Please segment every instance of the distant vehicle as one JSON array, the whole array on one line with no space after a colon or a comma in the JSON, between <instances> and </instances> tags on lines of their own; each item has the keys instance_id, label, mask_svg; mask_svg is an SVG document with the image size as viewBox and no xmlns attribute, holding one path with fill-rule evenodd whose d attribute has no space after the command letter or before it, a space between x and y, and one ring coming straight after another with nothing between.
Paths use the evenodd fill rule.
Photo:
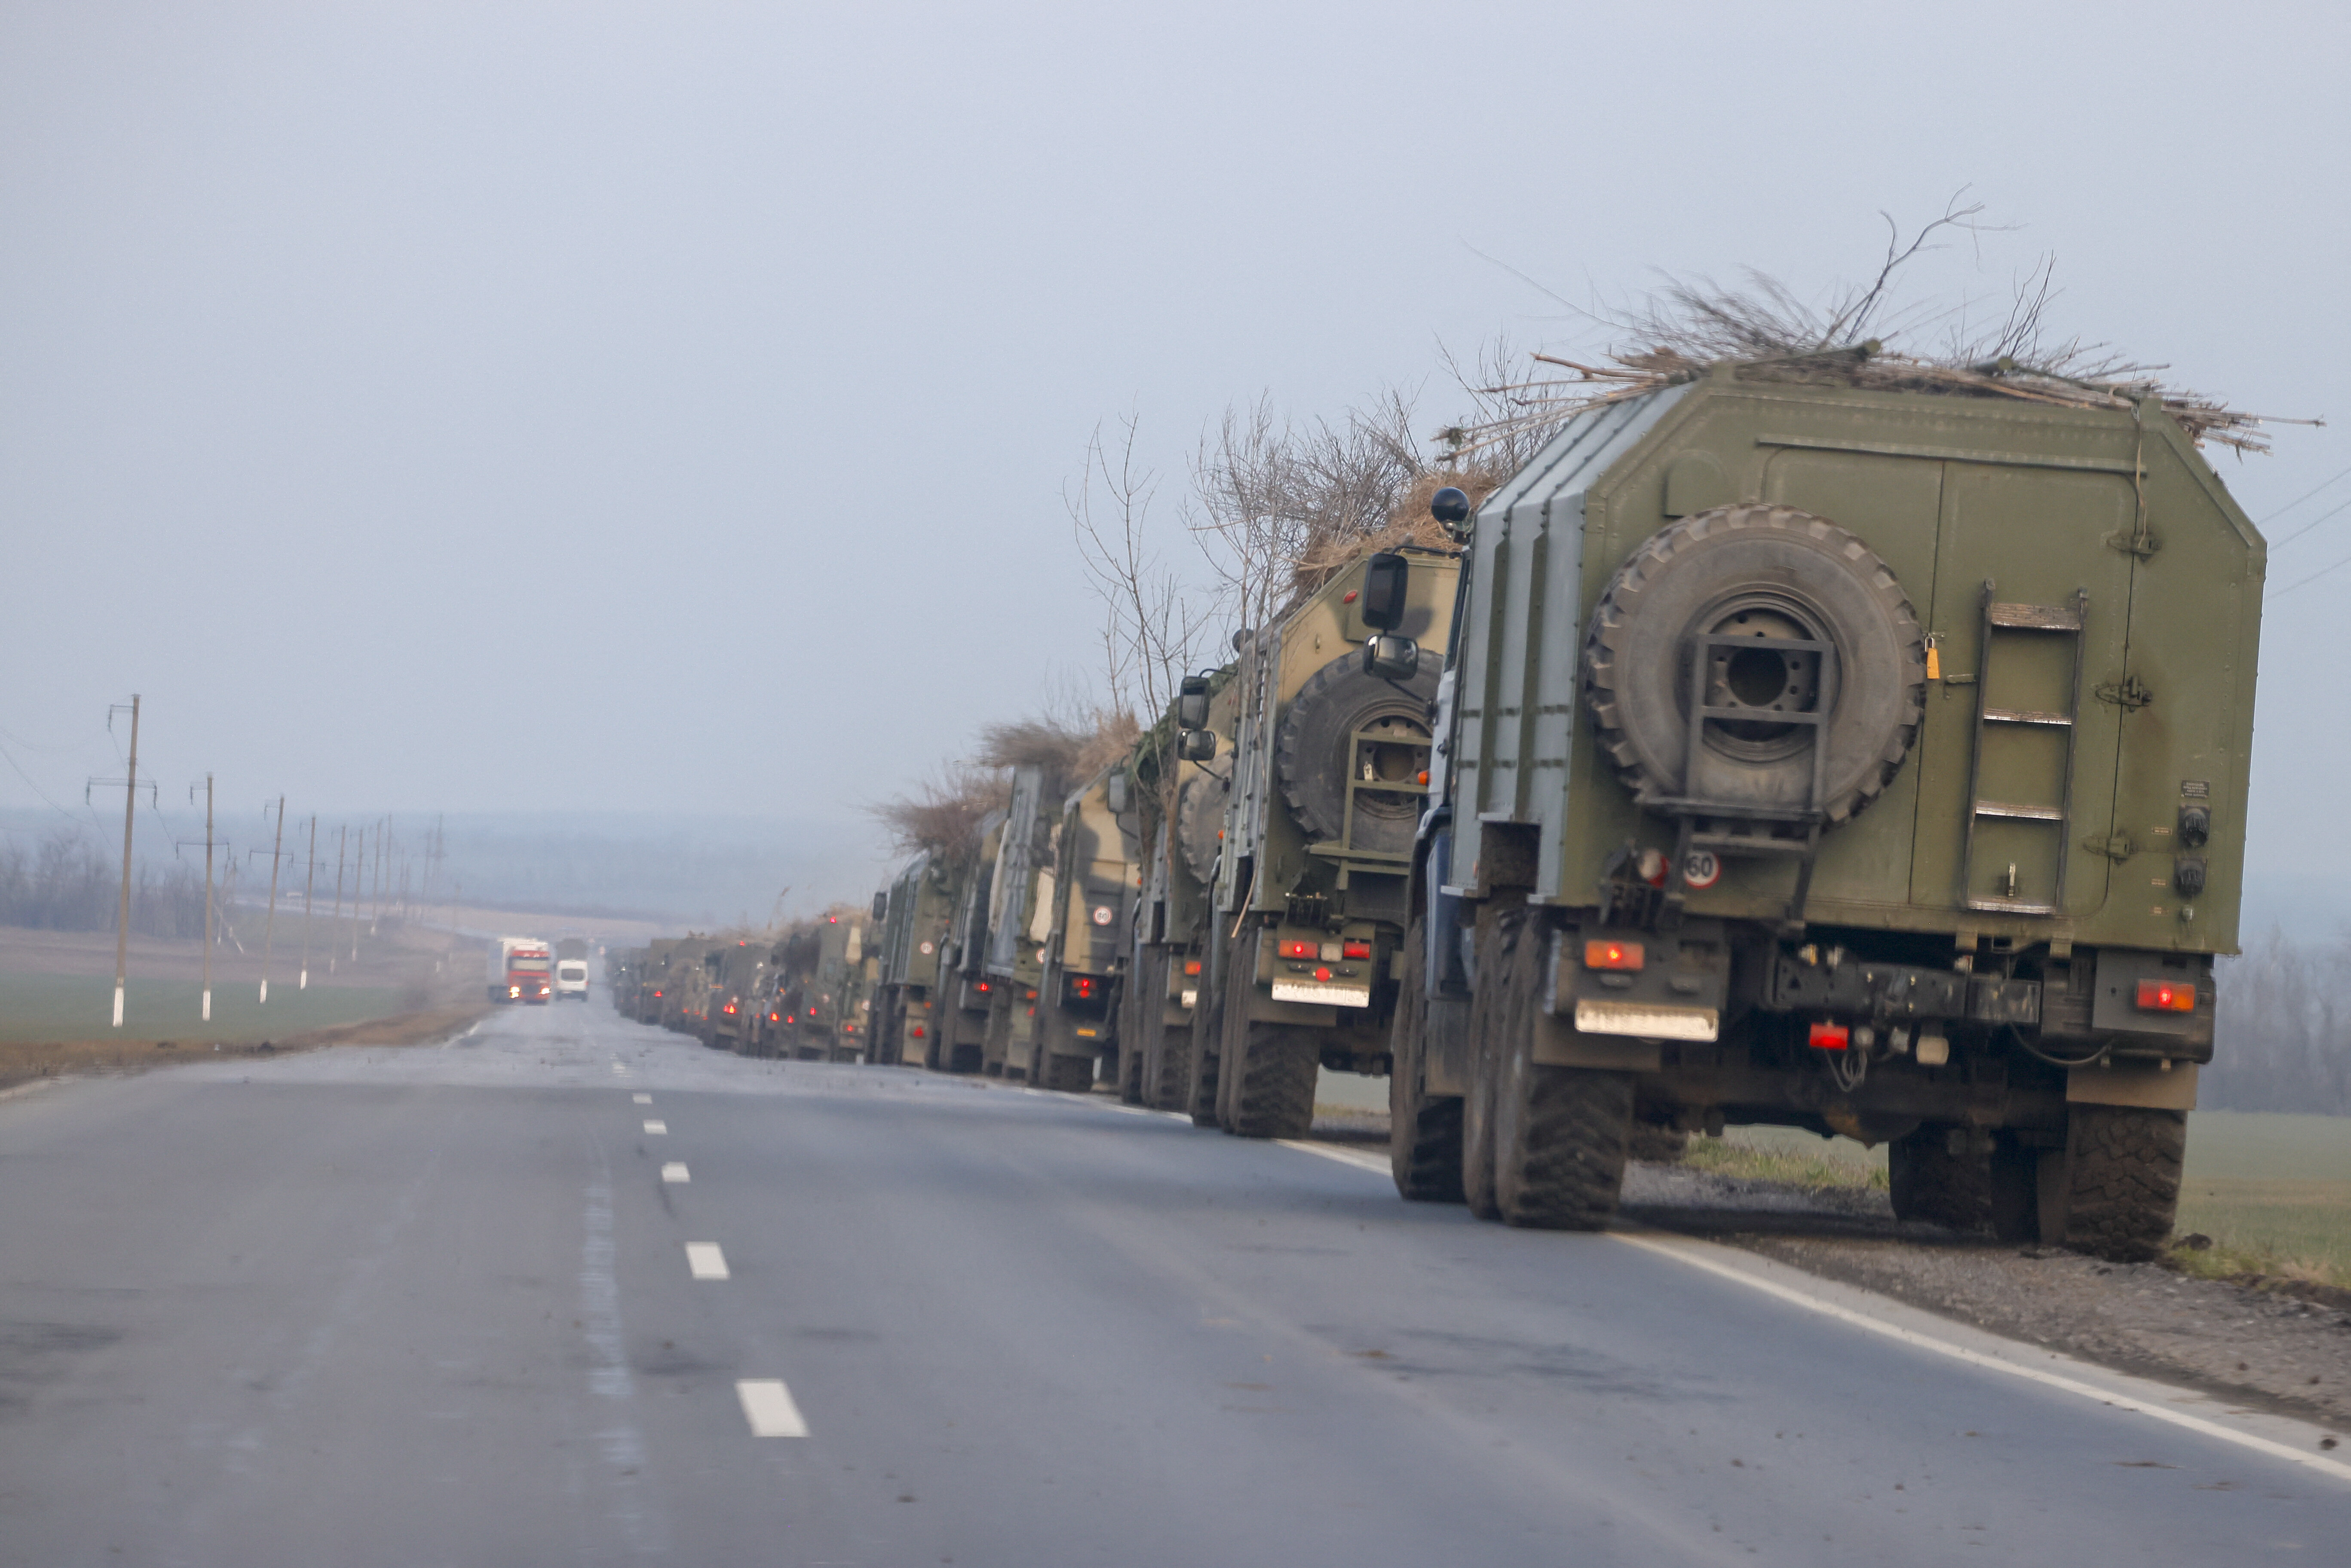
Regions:
<instances>
[{"instance_id":1,"label":"distant vehicle","mask_svg":"<svg viewBox=\"0 0 2351 1568\"><path fill-rule=\"evenodd\" d=\"M489 952L488 998L495 1002L525 1002L542 1005L550 1001L554 993L553 954L548 945L539 939L509 936L496 938Z\"/></svg>"},{"instance_id":2,"label":"distant vehicle","mask_svg":"<svg viewBox=\"0 0 2351 1568\"><path fill-rule=\"evenodd\" d=\"M555 967L554 996L556 999L569 998L587 1001L589 974L586 942L582 938L559 938L554 946Z\"/></svg>"}]
</instances>

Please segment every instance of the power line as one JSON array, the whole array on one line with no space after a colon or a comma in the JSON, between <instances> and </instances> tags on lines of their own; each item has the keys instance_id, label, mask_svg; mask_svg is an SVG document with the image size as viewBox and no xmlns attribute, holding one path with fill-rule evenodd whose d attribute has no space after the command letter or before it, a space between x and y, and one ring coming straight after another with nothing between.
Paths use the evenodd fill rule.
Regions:
<instances>
[{"instance_id":1,"label":"power line","mask_svg":"<svg viewBox=\"0 0 2351 1568\"><path fill-rule=\"evenodd\" d=\"M2272 593L2265 595L2265 601L2274 600L2328 575L2346 565L2351 565L2351 556L2346 556L2330 565Z\"/></svg>"},{"instance_id":2,"label":"power line","mask_svg":"<svg viewBox=\"0 0 2351 1568\"><path fill-rule=\"evenodd\" d=\"M2351 476L2351 467L2346 467L2315 487L2257 521L2257 526L2264 525L2328 488L2347 476Z\"/></svg>"},{"instance_id":3,"label":"power line","mask_svg":"<svg viewBox=\"0 0 2351 1568\"><path fill-rule=\"evenodd\" d=\"M2335 516L2351 507L2351 500L2347 500L2331 508L2300 528L2280 539L2271 543L2270 548L2275 549L2294 541Z\"/></svg>"}]
</instances>

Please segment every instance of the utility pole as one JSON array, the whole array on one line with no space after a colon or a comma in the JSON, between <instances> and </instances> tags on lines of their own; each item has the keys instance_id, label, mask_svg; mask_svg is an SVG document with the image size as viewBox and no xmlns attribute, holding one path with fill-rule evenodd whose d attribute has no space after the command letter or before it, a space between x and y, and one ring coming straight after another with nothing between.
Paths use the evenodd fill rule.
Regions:
<instances>
[{"instance_id":1,"label":"utility pole","mask_svg":"<svg viewBox=\"0 0 2351 1568\"><path fill-rule=\"evenodd\" d=\"M360 920L360 905L364 896L364 875L366 868L366 851L367 829L362 825L358 831L358 840L353 852L352 923L350 933L350 959L356 967L359 955L359 934Z\"/></svg>"},{"instance_id":2,"label":"utility pole","mask_svg":"<svg viewBox=\"0 0 2351 1568\"><path fill-rule=\"evenodd\" d=\"M314 812L309 823L309 848L306 870L305 904L303 927L302 954L297 989L307 990L308 968L312 908L312 896L317 862L317 818Z\"/></svg>"},{"instance_id":3,"label":"utility pole","mask_svg":"<svg viewBox=\"0 0 2351 1568\"><path fill-rule=\"evenodd\" d=\"M269 983L269 968L274 940L274 917L282 857L283 819L285 798L282 793L277 805L272 866L272 873L266 922L263 972L259 986L258 1004L266 1007Z\"/></svg>"},{"instance_id":4,"label":"utility pole","mask_svg":"<svg viewBox=\"0 0 2351 1568\"><path fill-rule=\"evenodd\" d=\"M205 925L201 1004L202 1019L208 1023L211 1019L212 989L210 980L214 939L214 776L208 773L205 784L206 802L205 871ZM193 802L193 787L190 786L190 796Z\"/></svg>"},{"instance_id":5,"label":"utility pole","mask_svg":"<svg viewBox=\"0 0 2351 1568\"><path fill-rule=\"evenodd\" d=\"M131 716L131 733L126 779L120 780L91 779L86 787L86 800L90 788L110 786L119 782L125 788L126 797L121 887L119 909L117 962L111 1026L120 1029L124 1023L127 967L127 936L131 900L132 844L135 797L139 784L136 771L141 696L135 693L127 707ZM110 731L115 712L123 711L120 704L110 707L108 717ZM151 783L151 800L154 789Z\"/></svg>"},{"instance_id":6,"label":"utility pole","mask_svg":"<svg viewBox=\"0 0 2351 1568\"><path fill-rule=\"evenodd\" d=\"M349 830L347 825L339 826L335 901L330 916L329 936L329 975L335 973L340 945L340 909L344 889L345 856Z\"/></svg>"}]
</instances>

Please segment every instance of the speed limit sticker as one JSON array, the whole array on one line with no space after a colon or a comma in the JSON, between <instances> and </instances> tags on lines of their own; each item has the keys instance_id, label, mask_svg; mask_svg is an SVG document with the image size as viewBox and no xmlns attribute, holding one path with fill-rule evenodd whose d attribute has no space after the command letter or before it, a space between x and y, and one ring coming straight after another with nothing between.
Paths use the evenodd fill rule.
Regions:
<instances>
[{"instance_id":1,"label":"speed limit sticker","mask_svg":"<svg viewBox=\"0 0 2351 1568\"><path fill-rule=\"evenodd\" d=\"M1696 849L1689 852L1682 864L1683 882L1691 890L1704 890L1711 887L1719 880L1722 871L1722 863L1719 855L1711 850Z\"/></svg>"}]
</instances>

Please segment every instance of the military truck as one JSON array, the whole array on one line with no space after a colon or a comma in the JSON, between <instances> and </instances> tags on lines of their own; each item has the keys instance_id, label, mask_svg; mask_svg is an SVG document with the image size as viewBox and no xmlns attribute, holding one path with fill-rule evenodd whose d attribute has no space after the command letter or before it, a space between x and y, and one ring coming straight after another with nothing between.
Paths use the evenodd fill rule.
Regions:
<instances>
[{"instance_id":1,"label":"military truck","mask_svg":"<svg viewBox=\"0 0 2351 1568\"><path fill-rule=\"evenodd\" d=\"M933 1051L932 994L937 985L940 946L946 934L948 891L941 854L927 849L915 855L875 898L874 908L881 936L872 1002L872 1061L910 1065L925 1065Z\"/></svg>"},{"instance_id":2,"label":"military truck","mask_svg":"<svg viewBox=\"0 0 2351 1568\"><path fill-rule=\"evenodd\" d=\"M2148 1257L2169 1232L2199 1068L2213 1052L2212 958L2235 949L2264 543L2180 426L2156 401L2096 407L1826 384L1760 367L1725 367L1582 412L1477 510L1439 718L1441 795L1418 841L1407 1006L1396 1018L1394 1163L1399 1190L1523 1226L1597 1227L1616 1206L1629 1128L1771 1124L1888 1145L1895 1211L2126 1258ZM1441 517L1467 518L1459 495L1439 497Z\"/></svg>"},{"instance_id":3,"label":"military truck","mask_svg":"<svg viewBox=\"0 0 2351 1568\"><path fill-rule=\"evenodd\" d=\"M1299 1137L1310 1127L1319 1068L1376 1074L1387 1071L1399 954L1410 909L1407 883L1430 763L1432 704L1454 612L1455 556L1445 550L1407 547L1358 559L1334 573L1271 625L1242 636L1235 683L1239 690L1207 967L1214 1019L1196 1036L1191 1058L1196 1121L1212 1094L1217 1124L1239 1136Z\"/></svg>"},{"instance_id":4,"label":"military truck","mask_svg":"<svg viewBox=\"0 0 2351 1568\"><path fill-rule=\"evenodd\" d=\"M938 990L933 1011L935 1044L929 1061L935 1069L962 1073L983 1071L989 1019L998 985L987 972L990 904L995 863L1001 841L1005 812L994 810L982 818L970 851L947 862L946 884L950 923L943 951Z\"/></svg>"},{"instance_id":5,"label":"military truck","mask_svg":"<svg viewBox=\"0 0 2351 1568\"><path fill-rule=\"evenodd\" d=\"M987 934L982 969L991 987L989 1019L983 1049L982 1072L1018 1081L1029 1079L1037 1067L1037 1005L1053 915L1049 886L1056 818L1049 803L1059 794L1044 766L1029 764L1013 768L1010 793L990 876ZM1062 1078L1050 1087L1081 1090L1092 1082L1077 1082L1075 1059L1063 1057Z\"/></svg>"},{"instance_id":6,"label":"military truck","mask_svg":"<svg viewBox=\"0 0 2351 1568\"><path fill-rule=\"evenodd\" d=\"M716 942L703 957L708 988L702 1014L701 1037L705 1045L742 1054L754 1054L758 1045L758 1023L765 1020L772 946L768 941L741 937Z\"/></svg>"},{"instance_id":7,"label":"military truck","mask_svg":"<svg viewBox=\"0 0 2351 1568\"><path fill-rule=\"evenodd\" d=\"M1129 938L1131 954L1119 1003L1122 1098L1163 1110L1186 1109L1192 1077L1192 1035L1206 954L1208 895L1220 848L1238 691L1228 668L1184 680L1184 690L1161 724L1141 737L1127 764L1137 841L1147 844ZM1187 703L1200 758L1186 758L1178 747ZM1213 1120L1212 1092L1205 1113Z\"/></svg>"},{"instance_id":8,"label":"military truck","mask_svg":"<svg viewBox=\"0 0 2351 1568\"><path fill-rule=\"evenodd\" d=\"M1123 763L1097 774L1066 798L1051 839L1051 862L1038 879L1040 915L1048 927L1037 1011L1037 1081L1077 1092L1088 1091L1101 1076L1118 1076L1117 992L1126 970L1138 868L1130 775Z\"/></svg>"}]
</instances>

